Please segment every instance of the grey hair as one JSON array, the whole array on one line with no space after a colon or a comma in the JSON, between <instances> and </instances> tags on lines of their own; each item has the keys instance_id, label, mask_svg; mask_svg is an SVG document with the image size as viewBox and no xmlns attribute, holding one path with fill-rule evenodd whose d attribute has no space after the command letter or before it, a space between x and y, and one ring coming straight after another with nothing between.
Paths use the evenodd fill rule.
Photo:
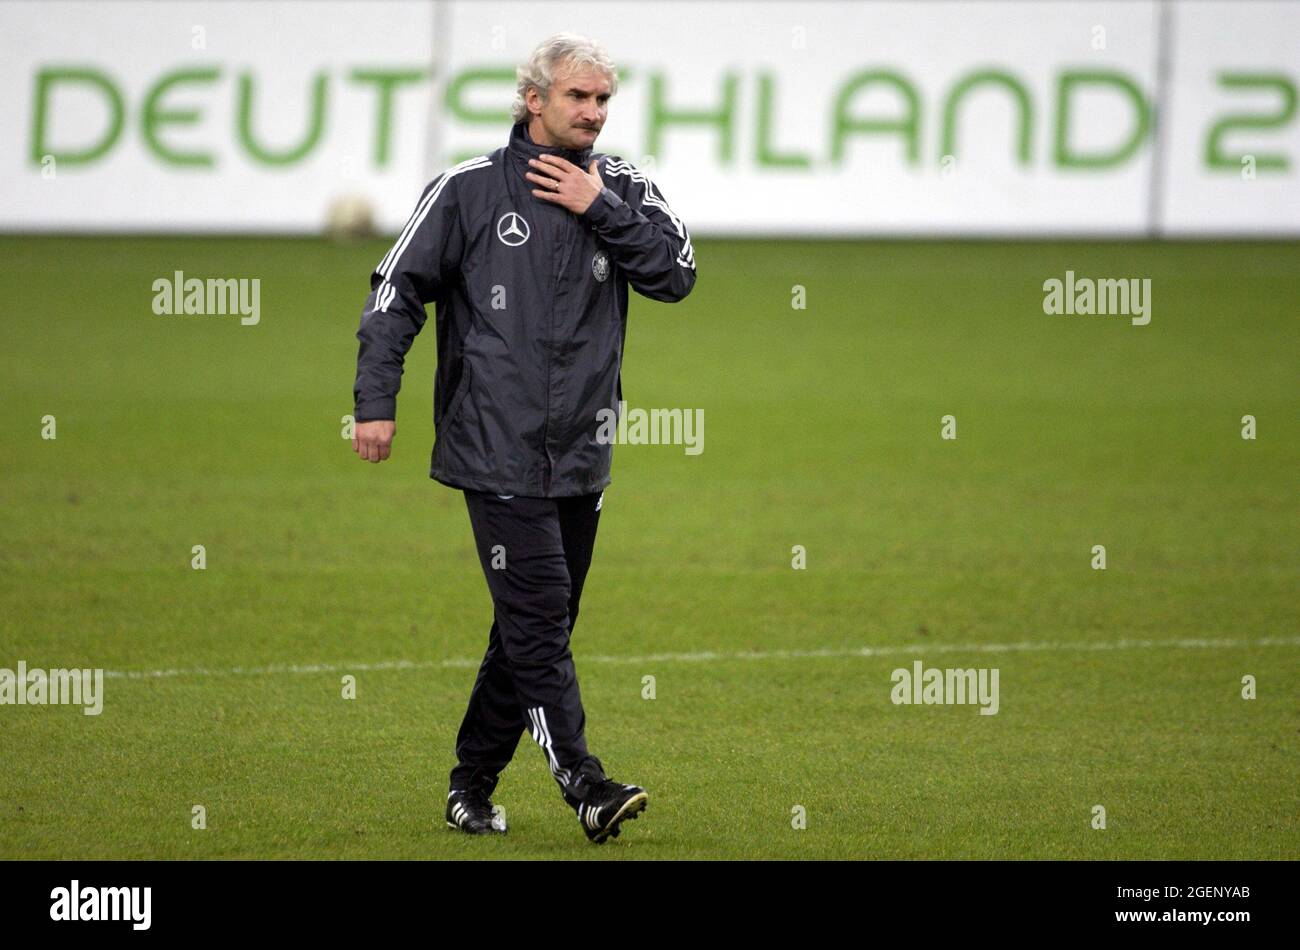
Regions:
<instances>
[{"instance_id":1,"label":"grey hair","mask_svg":"<svg viewBox=\"0 0 1300 950\"><path fill-rule=\"evenodd\" d=\"M533 52L526 63L516 68L517 86L512 112L514 122L519 123L529 116L525 94L530 87L536 87L544 102L549 95L550 88L560 67L589 67L605 74L611 85L610 95L617 93L618 79L615 65L603 48L593 40L575 33L562 32L553 35L542 42Z\"/></svg>"}]
</instances>

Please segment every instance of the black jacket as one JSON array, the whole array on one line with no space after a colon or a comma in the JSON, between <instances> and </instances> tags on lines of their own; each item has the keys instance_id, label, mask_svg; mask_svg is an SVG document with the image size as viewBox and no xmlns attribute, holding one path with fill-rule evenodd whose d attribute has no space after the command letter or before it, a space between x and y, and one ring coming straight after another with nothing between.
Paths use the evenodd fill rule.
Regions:
<instances>
[{"instance_id":1,"label":"black jacket","mask_svg":"<svg viewBox=\"0 0 1300 950\"><path fill-rule=\"evenodd\" d=\"M534 144L521 122L512 128L508 146L457 165L429 183L400 237L374 271L357 335L360 343L354 392L356 421L393 420L405 356L426 319L425 302L436 303L437 361L431 477L450 486L529 496L560 497L596 492L609 485L613 446L596 440L601 408L617 412L622 395L620 373L628 307L628 286L652 299L674 303L690 294L697 275L689 232L651 180L618 157ZM544 153L558 154L586 171L595 157L605 189L582 216L532 195L528 160Z\"/></svg>"}]
</instances>

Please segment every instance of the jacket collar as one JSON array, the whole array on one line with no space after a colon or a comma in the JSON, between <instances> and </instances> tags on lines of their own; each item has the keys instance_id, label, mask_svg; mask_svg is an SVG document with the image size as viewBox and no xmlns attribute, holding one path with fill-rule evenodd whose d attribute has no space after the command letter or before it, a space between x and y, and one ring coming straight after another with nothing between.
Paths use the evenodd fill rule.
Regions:
<instances>
[{"instance_id":1,"label":"jacket collar","mask_svg":"<svg viewBox=\"0 0 1300 950\"><path fill-rule=\"evenodd\" d=\"M589 146L577 151L559 146L542 146L533 142L527 131L528 119L514 125L511 130L508 148L520 165L527 167L528 158L537 158L543 154L557 155L576 165L585 171L590 164L593 148Z\"/></svg>"}]
</instances>

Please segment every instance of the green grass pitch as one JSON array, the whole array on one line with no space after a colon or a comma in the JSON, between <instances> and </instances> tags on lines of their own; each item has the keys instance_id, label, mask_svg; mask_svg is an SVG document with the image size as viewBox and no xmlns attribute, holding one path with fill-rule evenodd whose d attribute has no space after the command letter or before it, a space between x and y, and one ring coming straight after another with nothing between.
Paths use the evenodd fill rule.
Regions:
<instances>
[{"instance_id":1,"label":"green grass pitch","mask_svg":"<svg viewBox=\"0 0 1300 950\"><path fill-rule=\"evenodd\" d=\"M362 464L339 434L351 401L357 317L386 240L346 247L306 239L0 238L6 332L0 476L0 667L88 667L169 675L109 676L100 717L66 706L0 706L0 858L1300 858L1300 534L1297 516L1300 254L1295 243L1190 244L698 241L698 288L678 306L633 297L623 377L629 406L704 409L704 453L689 457L681 446L619 445L574 645L591 747L614 778L648 787L648 812L604 848L590 846L526 735L494 798L508 812L509 836L483 841L447 829L442 813L455 736L491 618L461 494L428 480L434 335L428 324L408 359L392 460ZM1152 278L1152 320L1043 314L1043 281L1070 270L1081 276ZM261 279L261 320L153 314L153 280L185 275ZM893 705L890 672L920 659L929 667L998 667L1001 707ZM190 569L194 544L206 546L207 570ZM957 439L940 438L942 416L956 417ZM44 415L56 417L57 439L40 438ZM1096 544L1107 547L1106 570L1090 567ZM1257 439L1240 436L1246 414L1257 418ZM356 675L357 698L341 697L346 673ZM1245 675L1257 678L1257 699L1241 697ZM806 288L806 310L791 307L793 286ZM791 568L793 546L806 549L806 570ZM192 828L193 807L206 809L206 830Z\"/></svg>"}]
</instances>

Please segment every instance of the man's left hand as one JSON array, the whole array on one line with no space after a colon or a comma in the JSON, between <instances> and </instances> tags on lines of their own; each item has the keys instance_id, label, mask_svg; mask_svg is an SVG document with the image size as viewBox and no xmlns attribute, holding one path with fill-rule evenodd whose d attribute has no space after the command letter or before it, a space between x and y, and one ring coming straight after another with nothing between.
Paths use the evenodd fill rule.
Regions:
<instances>
[{"instance_id":1,"label":"man's left hand","mask_svg":"<svg viewBox=\"0 0 1300 950\"><path fill-rule=\"evenodd\" d=\"M584 214L598 196L604 186L597 169L598 161L593 159L587 172L563 158L555 155L545 154L538 159L528 159L534 170L525 174L527 178L540 186L532 191L535 197L560 205L578 215Z\"/></svg>"}]
</instances>

